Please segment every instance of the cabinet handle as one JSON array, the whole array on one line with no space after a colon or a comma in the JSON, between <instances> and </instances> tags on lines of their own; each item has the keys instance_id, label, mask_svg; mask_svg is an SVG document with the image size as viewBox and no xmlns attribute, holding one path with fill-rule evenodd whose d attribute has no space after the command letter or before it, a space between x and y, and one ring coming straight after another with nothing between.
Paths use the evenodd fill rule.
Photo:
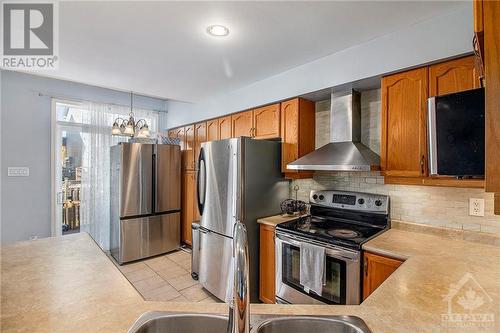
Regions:
<instances>
[{"instance_id":1,"label":"cabinet handle","mask_svg":"<svg viewBox=\"0 0 500 333\"><path fill-rule=\"evenodd\" d=\"M368 264L366 256L364 259L364 272L365 276L368 276Z\"/></svg>"},{"instance_id":2,"label":"cabinet handle","mask_svg":"<svg viewBox=\"0 0 500 333\"><path fill-rule=\"evenodd\" d=\"M257 136L256 135L256 129L254 126L253 131L253 137Z\"/></svg>"},{"instance_id":3,"label":"cabinet handle","mask_svg":"<svg viewBox=\"0 0 500 333\"><path fill-rule=\"evenodd\" d=\"M421 164L420 162L421 166L421 174L424 175L424 168L425 158L423 154L421 157Z\"/></svg>"}]
</instances>

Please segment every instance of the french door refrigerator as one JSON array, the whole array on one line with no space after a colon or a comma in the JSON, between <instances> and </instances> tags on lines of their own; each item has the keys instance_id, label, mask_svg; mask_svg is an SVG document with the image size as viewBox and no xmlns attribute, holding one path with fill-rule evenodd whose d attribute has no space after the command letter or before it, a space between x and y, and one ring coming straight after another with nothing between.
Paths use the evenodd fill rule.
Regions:
<instances>
[{"instance_id":1,"label":"french door refrigerator","mask_svg":"<svg viewBox=\"0 0 500 333\"><path fill-rule=\"evenodd\" d=\"M171 251L180 248L180 215L181 203L180 192L181 162L180 147L176 145L129 143L121 143L111 147L111 209L110 213L111 221L111 254L119 264Z\"/></svg>"},{"instance_id":2,"label":"french door refrigerator","mask_svg":"<svg viewBox=\"0 0 500 333\"><path fill-rule=\"evenodd\" d=\"M197 195L198 206L201 214L199 252L199 281L204 288L223 301L230 301L232 294L232 267L233 225L238 220L245 224L248 234L250 270L250 298L252 302L258 302L259 278L259 229L256 219L278 214L280 210L280 203L288 197L288 182L284 180L281 171L281 143L276 141L255 140L247 137L236 138L202 143L198 162Z\"/></svg>"}]
</instances>

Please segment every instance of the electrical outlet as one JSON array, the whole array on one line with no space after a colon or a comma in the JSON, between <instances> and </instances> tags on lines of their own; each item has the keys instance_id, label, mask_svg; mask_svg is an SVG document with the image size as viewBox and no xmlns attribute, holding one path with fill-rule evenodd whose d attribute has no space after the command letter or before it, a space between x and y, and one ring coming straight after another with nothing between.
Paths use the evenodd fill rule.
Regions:
<instances>
[{"instance_id":1,"label":"electrical outlet","mask_svg":"<svg viewBox=\"0 0 500 333\"><path fill-rule=\"evenodd\" d=\"M469 198L469 215L472 216L484 216L484 199L478 198Z\"/></svg>"},{"instance_id":2,"label":"electrical outlet","mask_svg":"<svg viewBox=\"0 0 500 333\"><path fill-rule=\"evenodd\" d=\"M28 177L29 175L29 168L27 167L8 167L8 177Z\"/></svg>"}]
</instances>

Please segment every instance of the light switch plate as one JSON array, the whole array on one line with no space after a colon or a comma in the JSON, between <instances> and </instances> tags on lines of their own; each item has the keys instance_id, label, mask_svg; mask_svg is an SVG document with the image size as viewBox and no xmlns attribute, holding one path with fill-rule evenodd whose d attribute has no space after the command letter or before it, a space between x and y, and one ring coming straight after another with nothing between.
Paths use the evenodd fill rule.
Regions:
<instances>
[{"instance_id":1,"label":"light switch plate","mask_svg":"<svg viewBox=\"0 0 500 333\"><path fill-rule=\"evenodd\" d=\"M469 215L472 216L484 216L484 199L480 198L469 198Z\"/></svg>"},{"instance_id":2,"label":"light switch plate","mask_svg":"<svg viewBox=\"0 0 500 333\"><path fill-rule=\"evenodd\" d=\"M27 167L8 167L8 177L28 177L29 175L29 168Z\"/></svg>"}]
</instances>

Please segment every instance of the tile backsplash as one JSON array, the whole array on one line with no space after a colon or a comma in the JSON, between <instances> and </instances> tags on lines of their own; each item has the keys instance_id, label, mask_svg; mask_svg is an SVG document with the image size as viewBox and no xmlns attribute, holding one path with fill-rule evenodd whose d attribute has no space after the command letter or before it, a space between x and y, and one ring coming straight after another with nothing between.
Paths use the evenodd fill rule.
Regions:
<instances>
[{"instance_id":1,"label":"tile backsplash","mask_svg":"<svg viewBox=\"0 0 500 333\"><path fill-rule=\"evenodd\" d=\"M291 182L290 191L291 198L295 198L294 185L300 186L297 195L299 200L308 201L310 189L332 189L383 194L390 196L391 204L391 218L401 221L462 230L483 232L500 236L500 216L493 214L493 194L480 189L470 189L446 187L417 186L384 184L384 179L379 172L316 172L312 179L295 180ZM380 89L362 92L361 100L362 142L376 152L380 154ZM327 143L329 138L330 101L316 102L316 146L319 147ZM485 217L468 216L468 211L469 198L483 198L485 202Z\"/></svg>"}]
</instances>

